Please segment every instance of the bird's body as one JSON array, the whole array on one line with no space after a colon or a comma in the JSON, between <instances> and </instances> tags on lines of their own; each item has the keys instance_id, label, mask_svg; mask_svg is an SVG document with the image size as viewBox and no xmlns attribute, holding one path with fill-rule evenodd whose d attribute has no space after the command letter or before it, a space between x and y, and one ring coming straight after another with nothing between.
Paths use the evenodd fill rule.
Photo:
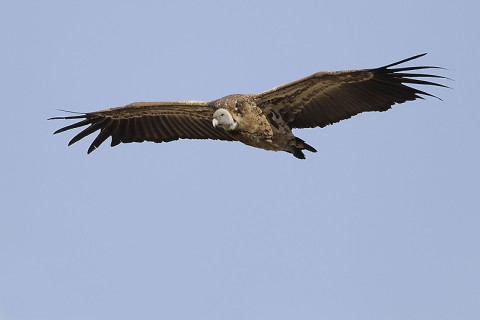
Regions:
<instances>
[{"instance_id":1,"label":"bird's body","mask_svg":"<svg viewBox=\"0 0 480 320\"><path fill-rule=\"evenodd\" d=\"M115 108L68 117L57 117L51 119L83 119L78 122L60 129L56 133L87 125L90 125L74 137L69 144L73 143L96 131L100 132L89 147L89 153L111 136L113 146L122 143L147 141L166 142L181 139L208 139L232 141L239 141L251 146L268 150L288 152L301 159L305 158L303 150L317 151L292 133L293 128L324 127L365 111L387 111L393 104L418 99L422 95L433 96L425 92L408 86L403 83L426 85L445 86L433 82L417 79L418 77L445 78L437 75L411 73L410 71L437 67L420 67L390 68L397 65L414 59L424 55L419 55L381 68L334 72L320 72L259 94L234 94L210 102L192 101L158 102L141 102Z\"/></svg>"},{"instance_id":2,"label":"bird's body","mask_svg":"<svg viewBox=\"0 0 480 320\"><path fill-rule=\"evenodd\" d=\"M255 100L255 95L243 95L235 94L213 101L212 104L216 110L226 110L232 117L235 124L232 129L224 128L234 139L254 147L275 151L286 151L295 154L297 149L305 149L304 145L299 142L302 141L294 136L290 127L283 121L282 117L277 114L272 110L258 107ZM316 152L310 145L311 151Z\"/></svg>"}]
</instances>

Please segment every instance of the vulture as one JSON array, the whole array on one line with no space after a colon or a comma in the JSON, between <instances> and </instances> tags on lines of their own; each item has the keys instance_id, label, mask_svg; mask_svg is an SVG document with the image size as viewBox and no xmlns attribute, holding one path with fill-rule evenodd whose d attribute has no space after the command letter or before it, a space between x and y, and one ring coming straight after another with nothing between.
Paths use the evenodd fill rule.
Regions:
<instances>
[{"instance_id":1,"label":"vulture","mask_svg":"<svg viewBox=\"0 0 480 320\"><path fill-rule=\"evenodd\" d=\"M180 139L207 139L231 141L239 141L247 145L267 150L285 151L300 159L305 159L304 150L316 152L315 148L293 134L292 129L324 127L366 111L386 111L396 104L423 98L427 96L439 98L431 94L415 88L409 85L426 85L442 87L448 87L425 79L439 78L446 79L442 76L419 72L419 70L443 68L429 66L397 67L399 65L424 56L424 53L378 68L330 72L319 72L304 78L279 86L258 94L234 94L212 101L135 102L124 106L86 113L78 113L72 116L56 117L48 119L79 120L54 132L54 134L82 127L86 127L69 141L69 146L93 133L98 133L87 150L89 154L110 137L112 147L122 143L150 141L159 143L174 141Z\"/></svg>"}]
</instances>

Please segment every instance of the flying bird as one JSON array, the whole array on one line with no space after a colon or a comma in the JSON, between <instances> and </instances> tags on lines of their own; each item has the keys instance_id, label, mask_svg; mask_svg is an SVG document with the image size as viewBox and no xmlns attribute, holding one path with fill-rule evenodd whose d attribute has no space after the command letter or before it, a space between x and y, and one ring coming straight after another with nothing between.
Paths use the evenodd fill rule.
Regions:
<instances>
[{"instance_id":1,"label":"flying bird","mask_svg":"<svg viewBox=\"0 0 480 320\"><path fill-rule=\"evenodd\" d=\"M124 143L150 141L159 143L174 141L180 139L207 139L231 141L239 141L250 146L267 150L285 151L300 159L305 159L304 150L316 153L317 150L292 133L292 129L324 127L366 111L386 111L396 104L423 98L423 96L437 97L408 85L447 86L420 78L447 78L442 76L416 72L425 69L439 69L439 67L427 66L399 67L396 66L426 55L424 53L379 68L330 72L319 72L299 80L279 86L258 94L233 94L210 102L196 101L150 102L138 102L120 107L62 117L56 117L48 119L66 119L79 121L55 131L54 134L77 128L88 126L70 140L70 145L93 133L99 132L88 149L89 154L111 136L111 147Z\"/></svg>"}]
</instances>

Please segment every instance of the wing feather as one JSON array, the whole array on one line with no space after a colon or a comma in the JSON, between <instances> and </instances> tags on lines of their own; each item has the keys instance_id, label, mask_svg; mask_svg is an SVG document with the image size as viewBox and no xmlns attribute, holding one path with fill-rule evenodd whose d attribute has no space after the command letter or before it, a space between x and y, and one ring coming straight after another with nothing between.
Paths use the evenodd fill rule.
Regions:
<instances>
[{"instance_id":1,"label":"wing feather","mask_svg":"<svg viewBox=\"0 0 480 320\"><path fill-rule=\"evenodd\" d=\"M54 134L87 126L69 141L70 145L98 131L98 135L94 139L86 152L91 153L111 136L111 147L124 143L150 141L157 142L167 142L182 139L209 139L233 141L234 139L224 131L216 129L211 124L212 116L215 109L206 102L190 101L179 101L175 102L143 102L130 104L125 106L72 116L49 118L53 119L74 119L79 121L59 129Z\"/></svg>"},{"instance_id":2,"label":"wing feather","mask_svg":"<svg viewBox=\"0 0 480 320\"><path fill-rule=\"evenodd\" d=\"M112 135L112 132L115 127L116 126L112 125L113 120L108 118L105 122L104 128L101 129L100 132L91 144L87 152L88 153L90 153L100 146L106 139Z\"/></svg>"},{"instance_id":3,"label":"wing feather","mask_svg":"<svg viewBox=\"0 0 480 320\"><path fill-rule=\"evenodd\" d=\"M68 145L71 145L89 135L97 130L101 129L102 127L103 121L98 121L96 122L95 122L73 137L70 141Z\"/></svg>"},{"instance_id":4,"label":"wing feather","mask_svg":"<svg viewBox=\"0 0 480 320\"><path fill-rule=\"evenodd\" d=\"M373 111L386 111L396 104L417 99L423 99L422 95L436 97L424 91L409 86L406 84L443 87L447 86L431 81L420 78L439 79L446 79L446 77L425 73L417 73L418 70L433 69L442 69L434 66L427 66L392 68L400 64L416 59L426 54L421 54L379 68L371 69L343 71L337 72L320 72L299 80L277 87L255 96L255 101L260 108L273 109L280 113L284 119L292 128L323 127L351 117L362 112Z\"/></svg>"}]
</instances>

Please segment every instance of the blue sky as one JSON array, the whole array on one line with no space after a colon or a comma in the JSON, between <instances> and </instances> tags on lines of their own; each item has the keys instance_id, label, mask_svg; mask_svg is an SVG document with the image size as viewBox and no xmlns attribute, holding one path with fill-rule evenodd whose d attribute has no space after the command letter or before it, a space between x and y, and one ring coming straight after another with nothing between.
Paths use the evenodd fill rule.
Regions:
<instances>
[{"instance_id":1,"label":"blue sky","mask_svg":"<svg viewBox=\"0 0 480 320\"><path fill-rule=\"evenodd\" d=\"M2 122L1 133L0 276L0 319L355 319L480 319L479 147L478 64L478 3L471 1L361 1L276 1L178 1L166 3L159 1L5 1L0 5ZM237 143L209 141L182 141L165 144L131 144L110 148L107 143L90 155L85 154L91 139L66 147L72 133L52 135L64 122L45 121L65 109L83 112L124 105L134 101L211 100L233 93L257 93L318 71L378 67L426 51L428 55L414 63L447 67L439 73L455 80L443 82L453 89L429 88L444 101L431 98L400 105L386 113L364 114L324 129L296 130L296 134L320 151L301 161L286 153L267 152Z\"/></svg>"}]
</instances>

